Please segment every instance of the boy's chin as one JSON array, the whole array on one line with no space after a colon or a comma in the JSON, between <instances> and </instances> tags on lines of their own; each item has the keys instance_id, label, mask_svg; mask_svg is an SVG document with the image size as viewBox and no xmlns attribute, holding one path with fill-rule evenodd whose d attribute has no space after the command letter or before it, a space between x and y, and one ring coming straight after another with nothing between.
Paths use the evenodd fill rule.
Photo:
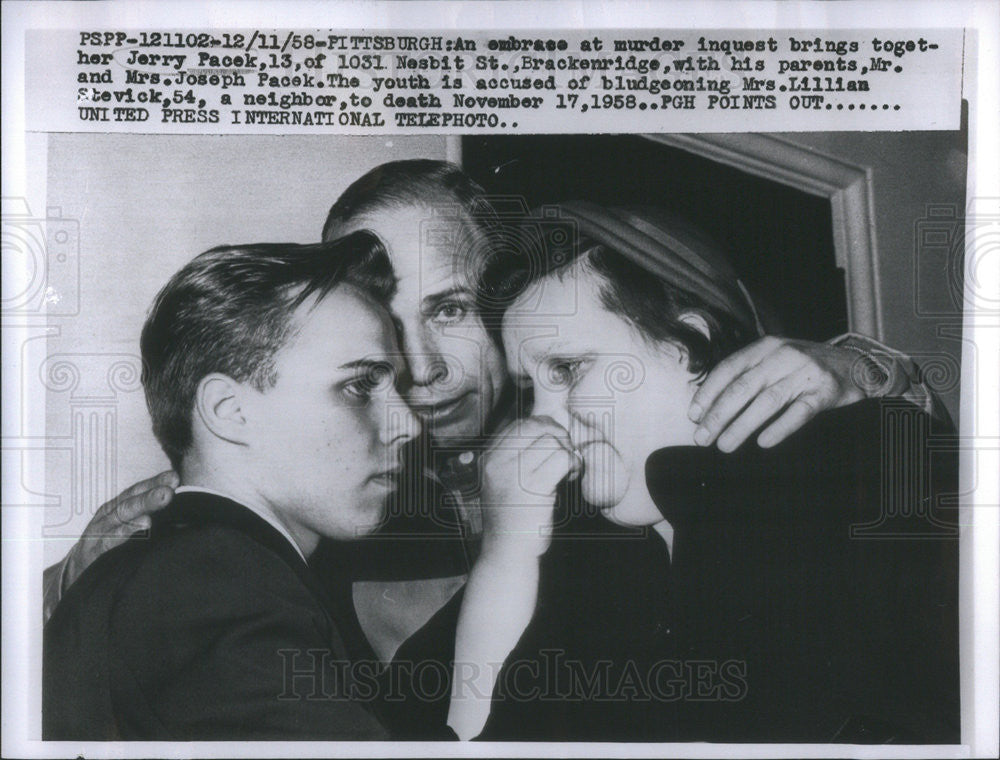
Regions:
<instances>
[{"instance_id":1,"label":"boy's chin","mask_svg":"<svg viewBox=\"0 0 1000 760\"><path fill-rule=\"evenodd\" d=\"M372 501L356 514L355 518L348 530L348 534L341 538L347 540L360 539L373 533L380 528L385 521L387 511L385 501L380 502Z\"/></svg>"}]
</instances>

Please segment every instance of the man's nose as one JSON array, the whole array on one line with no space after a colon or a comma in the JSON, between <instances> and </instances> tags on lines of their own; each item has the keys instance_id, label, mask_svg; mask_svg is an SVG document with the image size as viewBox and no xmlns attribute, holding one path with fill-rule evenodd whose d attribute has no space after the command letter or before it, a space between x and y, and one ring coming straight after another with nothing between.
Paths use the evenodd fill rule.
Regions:
<instances>
[{"instance_id":1,"label":"man's nose","mask_svg":"<svg viewBox=\"0 0 1000 760\"><path fill-rule=\"evenodd\" d=\"M419 436L422 424L398 392L392 392L389 397L384 412L384 418L381 430L381 441L385 446L402 445Z\"/></svg>"},{"instance_id":2,"label":"man's nose","mask_svg":"<svg viewBox=\"0 0 1000 760\"><path fill-rule=\"evenodd\" d=\"M402 329L401 344L406 360L411 382L416 386L441 385L447 383L454 373L436 342L420 325L407 325Z\"/></svg>"},{"instance_id":3,"label":"man's nose","mask_svg":"<svg viewBox=\"0 0 1000 760\"><path fill-rule=\"evenodd\" d=\"M406 354L413 384L419 386L431 386L447 384L453 373L444 357L437 352L417 351Z\"/></svg>"}]
</instances>

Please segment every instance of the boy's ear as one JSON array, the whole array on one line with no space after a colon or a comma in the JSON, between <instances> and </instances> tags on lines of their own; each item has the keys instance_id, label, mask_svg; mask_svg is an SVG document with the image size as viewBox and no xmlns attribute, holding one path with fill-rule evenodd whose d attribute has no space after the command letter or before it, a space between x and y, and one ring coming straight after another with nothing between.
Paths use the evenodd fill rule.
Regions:
<instances>
[{"instance_id":1,"label":"boy's ear","mask_svg":"<svg viewBox=\"0 0 1000 760\"><path fill-rule=\"evenodd\" d=\"M220 373L213 373L204 377L199 383L196 395L195 410L204 425L214 436L233 443L245 445L248 441L249 431L243 404L245 387L230 377Z\"/></svg>"},{"instance_id":2,"label":"boy's ear","mask_svg":"<svg viewBox=\"0 0 1000 760\"><path fill-rule=\"evenodd\" d=\"M702 333L707 339L711 339L711 331L705 319L700 315L694 312L685 312L679 316L679 320Z\"/></svg>"}]
</instances>

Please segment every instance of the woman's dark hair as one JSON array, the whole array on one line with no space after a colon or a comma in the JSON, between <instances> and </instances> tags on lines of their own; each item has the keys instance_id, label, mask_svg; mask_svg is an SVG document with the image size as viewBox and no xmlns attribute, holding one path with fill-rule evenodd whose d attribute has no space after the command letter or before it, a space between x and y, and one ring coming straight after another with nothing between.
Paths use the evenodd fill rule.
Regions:
<instances>
[{"instance_id":1,"label":"woman's dark hair","mask_svg":"<svg viewBox=\"0 0 1000 760\"><path fill-rule=\"evenodd\" d=\"M377 237L361 231L334 242L308 245L262 244L217 247L198 256L174 275L156 297L142 331L141 348L143 363L142 380L155 434L175 469L192 443L192 416L198 385L207 374L218 372L263 391L276 385L275 355L295 334L294 312L312 296L317 303L338 285L349 284L385 305L396 287L387 253Z\"/></svg>"},{"instance_id":2,"label":"woman's dark hair","mask_svg":"<svg viewBox=\"0 0 1000 760\"><path fill-rule=\"evenodd\" d=\"M727 356L760 336L745 321L710 303L696 292L684 289L617 250L609 243L581 233L571 219L550 220L525 226L517 234L520 244L516 247L507 246L487 262L479 282L480 307L490 328L497 335L505 310L533 284L549 276L564 277L571 266L580 264L598 278L600 299L603 306L629 323L645 339L655 343L670 342L682 348L687 354L689 372L702 376ZM709 327L709 336L683 320L685 314L699 315Z\"/></svg>"}]
</instances>

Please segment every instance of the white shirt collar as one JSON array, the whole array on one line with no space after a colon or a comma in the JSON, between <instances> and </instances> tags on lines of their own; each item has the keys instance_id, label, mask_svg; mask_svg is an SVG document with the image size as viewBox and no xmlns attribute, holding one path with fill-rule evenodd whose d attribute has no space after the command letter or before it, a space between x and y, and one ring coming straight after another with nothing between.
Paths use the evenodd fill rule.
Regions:
<instances>
[{"instance_id":1,"label":"white shirt collar","mask_svg":"<svg viewBox=\"0 0 1000 760\"><path fill-rule=\"evenodd\" d=\"M206 493L224 498L239 504L249 510L268 523L289 541L302 559L307 560L297 543L285 527L272 515L261 509L237 499L232 496L206 487L190 485L183 485L174 489L174 494L191 493Z\"/></svg>"}]
</instances>

